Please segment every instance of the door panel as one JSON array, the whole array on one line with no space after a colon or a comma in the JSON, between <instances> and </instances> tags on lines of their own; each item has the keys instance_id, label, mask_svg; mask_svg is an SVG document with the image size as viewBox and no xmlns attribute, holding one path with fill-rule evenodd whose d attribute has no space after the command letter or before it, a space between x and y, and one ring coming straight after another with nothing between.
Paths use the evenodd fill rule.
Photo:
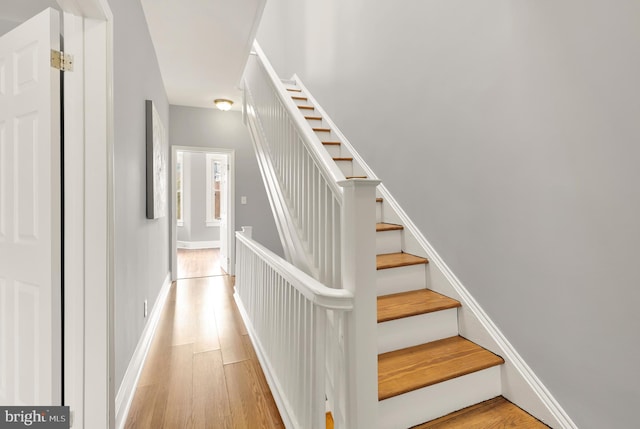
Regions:
<instances>
[{"instance_id":1,"label":"door panel","mask_svg":"<svg viewBox=\"0 0 640 429\"><path fill-rule=\"evenodd\" d=\"M4 405L59 405L61 395L61 271L60 118L60 72L50 67L50 53L52 49L59 50L59 14L49 8L0 38L0 402Z\"/></svg>"}]
</instances>

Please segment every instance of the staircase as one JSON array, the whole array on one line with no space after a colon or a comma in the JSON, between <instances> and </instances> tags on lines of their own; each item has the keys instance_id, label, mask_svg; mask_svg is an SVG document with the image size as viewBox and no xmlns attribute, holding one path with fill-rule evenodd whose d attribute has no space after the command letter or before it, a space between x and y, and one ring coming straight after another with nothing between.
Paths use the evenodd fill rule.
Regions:
<instances>
[{"instance_id":1,"label":"staircase","mask_svg":"<svg viewBox=\"0 0 640 429\"><path fill-rule=\"evenodd\" d=\"M244 80L244 119L250 132L285 254L284 260L251 240L250 233L237 233L238 251L236 298L286 426L305 429L434 428L577 428L530 368L442 260L391 195L297 77L281 81L256 43L256 52L248 62Z\"/></svg>"},{"instance_id":2,"label":"staircase","mask_svg":"<svg viewBox=\"0 0 640 429\"><path fill-rule=\"evenodd\" d=\"M379 195L376 199L376 241L378 349L378 428L483 428L496 427L544 428L548 427L502 397L500 367L504 362L503 358L458 335L458 310L461 306L460 302L427 288L428 260L424 256L408 253L403 245L407 240L405 226L392 222L397 218ZM346 178L367 178L365 168L356 161L356 156L342 140L341 136L323 116L306 90L294 81L282 81L285 87L309 126Z\"/></svg>"}]
</instances>

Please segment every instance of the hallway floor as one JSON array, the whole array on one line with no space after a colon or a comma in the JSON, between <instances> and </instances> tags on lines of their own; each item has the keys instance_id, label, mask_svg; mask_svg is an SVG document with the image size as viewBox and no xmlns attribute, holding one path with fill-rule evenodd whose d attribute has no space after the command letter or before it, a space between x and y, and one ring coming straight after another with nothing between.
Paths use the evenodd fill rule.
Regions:
<instances>
[{"instance_id":1,"label":"hallway floor","mask_svg":"<svg viewBox=\"0 0 640 429\"><path fill-rule=\"evenodd\" d=\"M214 248L206 249L177 249L177 279L181 279L196 278L221 275L227 274L222 268L219 261L220 249Z\"/></svg>"},{"instance_id":2,"label":"hallway floor","mask_svg":"<svg viewBox=\"0 0 640 429\"><path fill-rule=\"evenodd\" d=\"M234 300L232 280L227 274L208 277L194 278L178 281L172 285L144 368L133 401L126 425L127 429L165 428L170 429L197 428L235 429L254 428L285 428L283 424Z\"/></svg>"}]
</instances>

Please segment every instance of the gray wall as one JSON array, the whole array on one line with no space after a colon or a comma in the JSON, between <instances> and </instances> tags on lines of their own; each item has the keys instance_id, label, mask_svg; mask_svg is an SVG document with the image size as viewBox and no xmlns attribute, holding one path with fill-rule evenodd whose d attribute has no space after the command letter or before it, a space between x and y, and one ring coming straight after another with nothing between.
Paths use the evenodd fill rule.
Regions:
<instances>
[{"instance_id":1,"label":"gray wall","mask_svg":"<svg viewBox=\"0 0 640 429\"><path fill-rule=\"evenodd\" d=\"M177 240L182 241L200 242L203 241L216 241L220 240L220 228L217 226L206 226L206 154L194 152L184 152L183 159L183 166L184 170L183 177L183 226L177 226Z\"/></svg>"},{"instance_id":2,"label":"gray wall","mask_svg":"<svg viewBox=\"0 0 640 429\"><path fill-rule=\"evenodd\" d=\"M640 86L637 81L640 74L640 4L637 0L603 1L557 1L449 0L385 2L358 2L295 0L269 0L257 38L282 78L296 72L380 177L444 259L581 429L636 427L640 390L640 343L637 332L640 325L640 271L638 265L640 234Z\"/></svg>"},{"instance_id":3,"label":"gray wall","mask_svg":"<svg viewBox=\"0 0 640 429\"><path fill-rule=\"evenodd\" d=\"M0 35L5 34L21 23L27 20L49 7L60 10L56 0L31 0L27 1L23 0L2 0L0 8Z\"/></svg>"},{"instance_id":4,"label":"gray wall","mask_svg":"<svg viewBox=\"0 0 640 429\"><path fill-rule=\"evenodd\" d=\"M4 35L5 34L17 26L18 24L19 23L3 19L0 18L0 35Z\"/></svg>"},{"instance_id":5,"label":"gray wall","mask_svg":"<svg viewBox=\"0 0 640 429\"><path fill-rule=\"evenodd\" d=\"M278 254L283 255L282 248L259 169L249 133L242 121L241 113L237 111L222 112L216 109L208 109L178 106L170 105L170 145L183 146L229 148L235 150L235 225L238 230L243 226L254 226L253 233L254 239ZM241 196L247 196L247 205L242 205L240 201Z\"/></svg>"},{"instance_id":6,"label":"gray wall","mask_svg":"<svg viewBox=\"0 0 640 429\"><path fill-rule=\"evenodd\" d=\"M143 313L143 300L148 299L150 310L169 271L169 216L156 220L146 220L145 191L145 99L153 100L165 126L169 127L169 106L140 1L122 0L108 0L114 16L114 74L115 146L114 151L115 189L115 360L116 387L120 385L145 324ZM166 156L168 162L169 156L167 147Z\"/></svg>"}]
</instances>

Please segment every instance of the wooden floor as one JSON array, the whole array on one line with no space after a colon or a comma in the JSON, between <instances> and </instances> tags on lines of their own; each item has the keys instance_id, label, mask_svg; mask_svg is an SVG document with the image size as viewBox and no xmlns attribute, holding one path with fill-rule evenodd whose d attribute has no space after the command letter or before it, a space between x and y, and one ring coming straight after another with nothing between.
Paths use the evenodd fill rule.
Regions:
<instances>
[{"instance_id":1,"label":"wooden floor","mask_svg":"<svg viewBox=\"0 0 640 429\"><path fill-rule=\"evenodd\" d=\"M285 428L283 424L234 301L231 278L225 275L178 281L173 284L135 394L126 424L126 429L160 429L209 428L213 429L272 428Z\"/></svg>"},{"instance_id":2,"label":"wooden floor","mask_svg":"<svg viewBox=\"0 0 640 429\"><path fill-rule=\"evenodd\" d=\"M220 275L226 275L219 262L219 249L209 248L211 249L177 249L177 278L181 279L205 277Z\"/></svg>"}]
</instances>

